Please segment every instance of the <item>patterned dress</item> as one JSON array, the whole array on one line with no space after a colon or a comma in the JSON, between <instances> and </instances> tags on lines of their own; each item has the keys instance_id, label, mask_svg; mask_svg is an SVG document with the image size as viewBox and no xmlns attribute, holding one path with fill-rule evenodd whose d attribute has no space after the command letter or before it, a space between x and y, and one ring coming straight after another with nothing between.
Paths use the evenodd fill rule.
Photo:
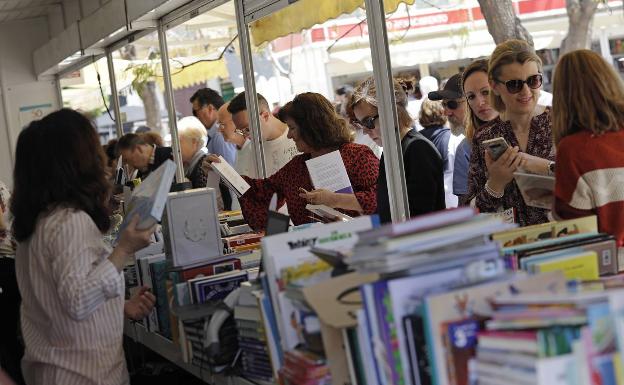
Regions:
<instances>
[{"instance_id":1,"label":"patterned dress","mask_svg":"<svg viewBox=\"0 0 624 385\"><path fill-rule=\"evenodd\" d=\"M473 150L471 156L469 175L469 185L468 190L476 194L476 206L481 212L490 213L514 208L516 221L521 226L525 226L543 223L548 221L547 210L527 206L515 181L507 184L502 198L496 198L490 195L484 188L488 175L484 153L485 149L480 145L486 140L503 137L512 148L520 145L513 131L511 121L502 121L499 117L488 123L473 137ZM555 160L555 150L552 137L550 110L548 109L541 114L536 116L532 120L526 150L528 154L553 161Z\"/></svg>"},{"instance_id":2,"label":"patterned dress","mask_svg":"<svg viewBox=\"0 0 624 385\"><path fill-rule=\"evenodd\" d=\"M274 192L278 197L278 208L286 202L293 224L297 225L312 222L311 217L312 213L305 209L307 201L299 196L299 187L303 188L309 191L314 189L307 169L305 161L310 159L310 154L301 154L296 156L282 168L273 175L265 179L255 179L244 177L252 187L240 198L241 207L244 216L250 226L256 230L263 230L266 223L268 207ZM379 160L367 146L351 143L346 143L339 148L348 175L356 197L363 210L364 214L372 214L376 212L376 194L379 164ZM357 216L356 212L340 210L348 215Z\"/></svg>"}]
</instances>

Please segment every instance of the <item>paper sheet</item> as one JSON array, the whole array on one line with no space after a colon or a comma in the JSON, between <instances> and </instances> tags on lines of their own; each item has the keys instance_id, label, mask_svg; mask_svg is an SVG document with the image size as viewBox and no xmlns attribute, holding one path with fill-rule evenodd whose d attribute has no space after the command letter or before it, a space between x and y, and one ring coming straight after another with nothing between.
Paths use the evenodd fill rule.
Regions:
<instances>
[{"instance_id":1,"label":"paper sheet","mask_svg":"<svg viewBox=\"0 0 624 385\"><path fill-rule=\"evenodd\" d=\"M215 171L220 174L220 175L229 186L232 187L239 196L243 195L251 187L222 156L219 156L220 163L215 162L211 164Z\"/></svg>"},{"instance_id":2,"label":"paper sheet","mask_svg":"<svg viewBox=\"0 0 624 385\"><path fill-rule=\"evenodd\" d=\"M315 189L324 189L335 192L342 193L354 193L343 161L339 151L335 151L325 155L307 160L306 163L313 185Z\"/></svg>"}]
</instances>

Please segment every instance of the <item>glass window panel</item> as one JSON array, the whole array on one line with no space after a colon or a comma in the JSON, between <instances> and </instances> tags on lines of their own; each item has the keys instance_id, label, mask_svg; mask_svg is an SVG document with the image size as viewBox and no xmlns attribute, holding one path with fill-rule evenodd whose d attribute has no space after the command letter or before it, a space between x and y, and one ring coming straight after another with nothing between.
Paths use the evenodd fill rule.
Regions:
<instances>
[{"instance_id":1,"label":"glass window panel","mask_svg":"<svg viewBox=\"0 0 624 385\"><path fill-rule=\"evenodd\" d=\"M124 133L151 131L161 134L167 146L170 142L167 107L165 103L160 50L157 31L153 32L136 40L111 53L113 58Z\"/></svg>"},{"instance_id":2,"label":"glass window panel","mask_svg":"<svg viewBox=\"0 0 624 385\"><path fill-rule=\"evenodd\" d=\"M106 143L117 136L115 126L113 119L114 115L111 98L111 93L107 62L106 58L104 57L76 71L67 74L60 79L61 92L63 101L63 106L77 110L85 114L94 124L97 128L102 145ZM99 74L100 82L98 82L98 75Z\"/></svg>"}]
</instances>

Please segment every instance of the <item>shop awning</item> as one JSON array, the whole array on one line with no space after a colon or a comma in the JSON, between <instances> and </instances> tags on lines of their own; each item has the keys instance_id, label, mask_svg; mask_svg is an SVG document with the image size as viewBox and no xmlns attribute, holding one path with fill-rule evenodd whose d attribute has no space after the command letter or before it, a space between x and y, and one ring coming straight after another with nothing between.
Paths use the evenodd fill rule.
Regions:
<instances>
[{"instance_id":1,"label":"shop awning","mask_svg":"<svg viewBox=\"0 0 624 385\"><path fill-rule=\"evenodd\" d=\"M269 42L281 37L307 29L317 24L321 24L328 20L336 18L344 14L349 14L355 11L356 9L364 6L364 0L298 0L298 1L281 10L254 22L250 26L253 42L257 46L265 42ZM401 3L413 4L415 0L384 0L385 13L393 13Z\"/></svg>"},{"instance_id":2,"label":"shop awning","mask_svg":"<svg viewBox=\"0 0 624 385\"><path fill-rule=\"evenodd\" d=\"M217 60L219 61L205 62L201 62L185 68L181 71L174 66L171 69L172 76L171 77L172 85L174 90L190 87L196 84L203 83L211 79L218 78L226 78L229 76L225 61L223 60ZM164 89L162 78L159 78L158 82L161 89Z\"/></svg>"}]
</instances>

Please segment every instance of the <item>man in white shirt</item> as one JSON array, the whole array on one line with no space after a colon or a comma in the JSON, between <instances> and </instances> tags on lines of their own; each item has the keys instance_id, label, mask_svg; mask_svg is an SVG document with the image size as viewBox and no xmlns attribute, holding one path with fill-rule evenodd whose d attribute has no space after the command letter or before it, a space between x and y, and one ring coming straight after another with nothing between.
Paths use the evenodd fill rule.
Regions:
<instances>
[{"instance_id":1,"label":"man in white shirt","mask_svg":"<svg viewBox=\"0 0 624 385\"><path fill-rule=\"evenodd\" d=\"M295 143L287 137L288 127L271 113L270 107L266 99L261 95L257 93L260 119L260 126L263 143L267 176L271 176L298 154ZM256 177L254 154L250 139L249 116L246 105L245 92L242 92L229 102L227 110L230 114L235 129L235 133L223 133L227 140L228 136L234 142L240 143L240 138L232 137L233 135L242 136L245 140L238 150L235 168L241 175Z\"/></svg>"}]
</instances>

